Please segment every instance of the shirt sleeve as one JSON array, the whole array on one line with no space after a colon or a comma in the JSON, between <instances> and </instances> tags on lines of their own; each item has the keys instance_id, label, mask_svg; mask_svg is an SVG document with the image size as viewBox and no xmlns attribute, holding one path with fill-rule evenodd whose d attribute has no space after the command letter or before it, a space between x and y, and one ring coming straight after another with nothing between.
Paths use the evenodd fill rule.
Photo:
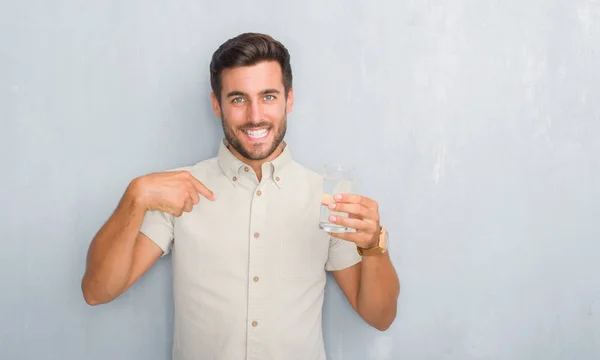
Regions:
<instances>
[{"instance_id":1,"label":"shirt sleeve","mask_svg":"<svg viewBox=\"0 0 600 360\"><path fill-rule=\"evenodd\" d=\"M168 254L173 243L174 235L174 228L173 215L159 211L147 211L141 226L140 231L161 248L164 256Z\"/></svg>"},{"instance_id":2,"label":"shirt sleeve","mask_svg":"<svg viewBox=\"0 0 600 360\"><path fill-rule=\"evenodd\" d=\"M352 242L332 237L330 239L328 258L325 266L325 270L330 271L342 270L356 264L362 260L362 257L358 254L356 245Z\"/></svg>"}]
</instances>

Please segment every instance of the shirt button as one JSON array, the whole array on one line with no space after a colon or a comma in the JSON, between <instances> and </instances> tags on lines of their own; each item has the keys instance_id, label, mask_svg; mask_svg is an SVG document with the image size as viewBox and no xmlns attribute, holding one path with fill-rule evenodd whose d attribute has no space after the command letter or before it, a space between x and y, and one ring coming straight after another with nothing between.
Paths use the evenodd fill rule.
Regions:
<instances>
[{"instance_id":1,"label":"shirt button","mask_svg":"<svg viewBox=\"0 0 600 360\"><path fill-rule=\"evenodd\" d=\"M276 177L275 179L276 181L280 181L280 177Z\"/></svg>"},{"instance_id":2,"label":"shirt button","mask_svg":"<svg viewBox=\"0 0 600 360\"><path fill-rule=\"evenodd\" d=\"M249 171L249 168L248 167L244 167L244 171L247 172Z\"/></svg>"},{"instance_id":3,"label":"shirt button","mask_svg":"<svg viewBox=\"0 0 600 360\"><path fill-rule=\"evenodd\" d=\"M258 323L257 321L252 321L252 327L257 327Z\"/></svg>"},{"instance_id":4,"label":"shirt button","mask_svg":"<svg viewBox=\"0 0 600 360\"><path fill-rule=\"evenodd\" d=\"M233 181L237 181L237 177L235 175L232 179Z\"/></svg>"},{"instance_id":5,"label":"shirt button","mask_svg":"<svg viewBox=\"0 0 600 360\"><path fill-rule=\"evenodd\" d=\"M254 238L259 238L260 234L257 232L254 233Z\"/></svg>"},{"instance_id":6,"label":"shirt button","mask_svg":"<svg viewBox=\"0 0 600 360\"><path fill-rule=\"evenodd\" d=\"M262 193L259 189L256 194L257 196L261 196L262 194Z\"/></svg>"},{"instance_id":7,"label":"shirt button","mask_svg":"<svg viewBox=\"0 0 600 360\"><path fill-rule=\"evenodd\" d=\"M258 276L254 276L253 279L253 280L255 283L259 281L259 277Z\"/></svg>"}]
</instances>

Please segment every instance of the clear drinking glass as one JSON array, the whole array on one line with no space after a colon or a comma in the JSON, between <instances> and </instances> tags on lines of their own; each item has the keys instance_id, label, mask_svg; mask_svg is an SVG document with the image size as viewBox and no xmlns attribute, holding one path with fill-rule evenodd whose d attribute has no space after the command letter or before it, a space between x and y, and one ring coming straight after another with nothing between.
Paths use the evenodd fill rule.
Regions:
<instances>
[{"instance_id":1,"label":"clear drinking glass","mask_svg":"<svg viewBox=\"0 0 600 360\"><path fill-rule=\"evenodd\" d=\"M329 209L328 204L333 202L333 195L340 193L351 193L353 185L353 175L354 169L350 167L344 166L337 164L333 164L324 166L323 195L323 204L321 205L321 209L319 223L319 228L327 232L338 233L355 231L354 229L329 222L329 216L332 215L343 217L348 217L347 213L336 212Z\"/></svg>"}]
</instances>

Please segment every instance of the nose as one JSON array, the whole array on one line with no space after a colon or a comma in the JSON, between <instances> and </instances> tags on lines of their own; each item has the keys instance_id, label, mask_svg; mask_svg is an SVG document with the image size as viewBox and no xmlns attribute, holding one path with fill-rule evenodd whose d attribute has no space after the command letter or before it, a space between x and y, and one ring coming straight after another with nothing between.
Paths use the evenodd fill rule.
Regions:
<instances>
[{"instance_id":1,"label":"nose","mask_svg":"<svg viewBox=\"0 0 600 360\"><path fill-rule=\"evenodd\" d=\"M250 101L250 105L248 108L247 121L253 123L257 123L262 121L263 115L262 105L260 102L256 101L252 101L251 103Z\"/></svg>"}]
</instances>

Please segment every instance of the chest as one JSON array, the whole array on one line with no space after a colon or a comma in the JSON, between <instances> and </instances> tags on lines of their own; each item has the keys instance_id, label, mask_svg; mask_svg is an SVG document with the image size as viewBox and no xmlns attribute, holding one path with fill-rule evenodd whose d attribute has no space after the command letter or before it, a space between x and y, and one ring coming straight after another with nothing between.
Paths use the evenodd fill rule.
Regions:
<instances>
[{"instance_id":1,"label":"chest","mask_svg":"<svg viewBox=\"0 0 600 360\"><path fill-rule=\"evenodd\" d=\"M180 270L188 274L202 274L225 279L245 281L251 273L266 273L274 280L292 281L316 279L323 275L329 247L329 236L320 230L318 225L321 195L320 184L304 184L300 186L281 188L271 183L259 185L255 188L245 187L226 187L220 189L216 202L202 201L191 212L175 219L174 260L181 265Z\"/></svg>"}]
</instances>

